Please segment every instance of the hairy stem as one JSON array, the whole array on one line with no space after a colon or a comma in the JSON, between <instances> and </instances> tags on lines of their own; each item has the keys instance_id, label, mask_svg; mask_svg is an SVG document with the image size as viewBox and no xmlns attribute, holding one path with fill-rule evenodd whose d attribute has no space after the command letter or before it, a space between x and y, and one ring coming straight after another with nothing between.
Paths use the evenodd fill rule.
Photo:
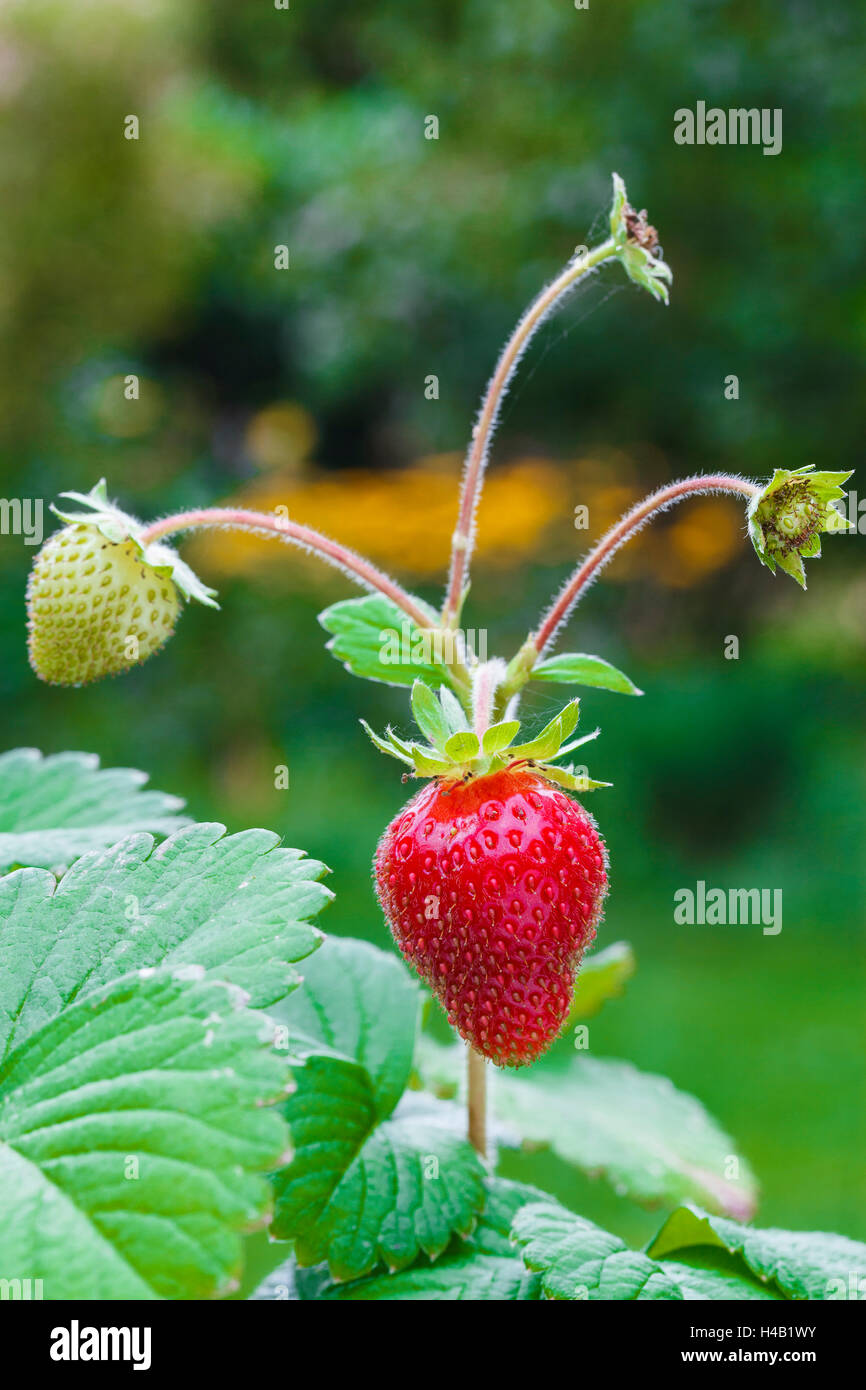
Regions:
<instances>
[{"instance_id":1,"label":"hairy stem","mask_svg":"<svg viewBox=\"0 0 866 1390\"><path fill-rule=\"evenodd\" d=\"M538 295L521 318L503 350L484 396L467 457L461 491L457 524L453 535L450 571L446 598L442 613L442 626L451 628L458 622L474 542L475 516L492 439L503 398L521 357L538 327L583 276L617 254L613 240L609 239L598 247L574 258L553 282Z\"/></svg>"},{"instance_id":2,"label":"hairy stem","mask_svg":"<svg viewBox=\"0 0 866 1390\"><path fill-rule=\"evenodd\" d=\"M366 559L313 529L270 514L232 508L213 508L180 513L156 522L142 532L140 538L144 545L183 530L205 527L219 527L244 530L275 536L279 539L299 546L342 571L362 586L381 594L399 607L420 628L430 628L436 626L436 619L420 602Z\"/></svg>"},{"instance_id":3,"label":"hairy stem","mask_svg":"<svg viewBox=\"0 0 866 1390\"><path fill-rule=\"evenodd\" d=\"M552 642L559 628L568 618L579 600L622 545L636 534L652 517L690 496L724 493L734 493L749 498L757 494L761 488L748 480L732 475L716 474L691 477L665 486L638 503L609 530L576 569L509 666L504 691L508 695L514 694L529 678L533 665Z\"/></svg>"},{"instance_id":4,"label":"hairy stem","mask_svg":"<svg viewBox=\"0 0 866 1390\"><path fill-rule=\"evenodd\" d=\"M472 691L474 732L481 741L493 719L496 691L505 673L504 663L497 658L478 667L474 674Z\"/></svg>"},{"instance_id":5,"label":"hairy stem","mask_svg":"<svg viewBox=\"0 0 866 1390\"><path fill-rule=\"evenodd\" d=\"M486 1059L472 1047L467 1047L468 1111L468 1139L483 1160L486 1156L487 1146Z\"/></svg>"}]
</instances>

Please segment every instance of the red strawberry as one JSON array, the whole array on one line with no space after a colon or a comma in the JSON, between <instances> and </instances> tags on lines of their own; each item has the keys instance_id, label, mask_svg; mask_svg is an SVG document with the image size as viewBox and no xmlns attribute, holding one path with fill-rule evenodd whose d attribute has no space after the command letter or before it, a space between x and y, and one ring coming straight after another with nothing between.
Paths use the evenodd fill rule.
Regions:
<instances>
[{"instance_id":1,"label":"red strawberry","mask_svg":"<svg viewBox=\"0 0 866 1390\"><path fill-rule=\"evenodd\" d=\"M523 760L467 781L439 778L423 788L391 823L381 840L376 857L377 893L398 947L445 1006L452 1026L478 1051L499 1065L519 1066L533 1061L554 1042L568 1013L582 953L594 937L607 887L605 850L592 819L582 807Z\"/></svg>"}]
</instances>

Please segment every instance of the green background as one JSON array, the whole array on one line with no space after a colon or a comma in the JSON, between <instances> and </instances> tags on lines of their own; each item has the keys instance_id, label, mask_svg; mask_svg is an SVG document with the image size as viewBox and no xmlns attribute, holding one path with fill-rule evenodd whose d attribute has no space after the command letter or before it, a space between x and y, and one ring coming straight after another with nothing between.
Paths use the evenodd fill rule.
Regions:
<instances>
[{"instance_id":1,"label":"green background","mask_svg":"<svg viewBox=\"0 0 866 1390\"><path fill-rule=\"evenodd\" d=\"M476 569L467 624L488 628L491 651L511 651L588 538L571 527L572 508L612 486L644 489L693 470L724 469L764 477L776 466L855 467L863 437L857 399L866 330L862 273L864 23L853 4L593 1L581 12L563 0L514 7L478 0L424 7L293 0L292 8L167 0L143 6L15 0L4 7L0 37L0 176L7 191L0 235L0 427L4 496L51 500L62 487L86 489L103 473L120 503L144 516L223 500L273 477L291 512L296 484L313 504L330 478L330 511L353 525L358 488L386 487L367 520L383 563L398 522L395 479L427 457L452 474L498 348L526 302L582 242L603 234L611 169L620 171L638 208L646 204L676 278L667 311L608 268L539 336L506 407L492 474L531 459L551 522L529 529L518 492L504 489L497 522L517 539L505 560L488 547ZM864 536L839 538L809 570L809 593L770 575L739 542L702 565L720 510L665 521L629 570L598 584L570 628L567 648L597 652L625 668L647 695L585 694L584 727L603 725L590 770L615 784L591 802L610 850L612 890L599 944L628 937L640 964L626 995L590 1024L591 1049L664 1073L702 1098L747 1154L762 1183L761 1223L865 1236L863 1017L864 792L863 681L866 659ZM407 725L405 694L351 679L325 651L316 611L350 589L283 552L281 567L256 561L247 575L201 571L221 588L223 613L190 609L165 653L124 679L73 692L39 686L26 663L23 593L32 551L13 535L0 543L0 688L4 744L95 750L107 764L140 765L202 818L269 826L331 865L337 898L323 925L387 944L368 869L378 836L407 795L397 772L366 743L357 720ZM784 931L674 924L673 893L701 879L711 886L782 889ZM784 148L675 146L673 112L696 104L782 108ZM648 1236L659 1220L541 1154L508 1158L506 1171L543 1186L634 1241ZM250 446L256 420L286 401L317 443L281 442L278 463ZM392 561L400 578L436 599L429 561L412 568L410 543ZM142 376L141 411L130 426L116 383L128 371ZM541 721L556 706L551 687L536 688L524 708ZM290 246L291 270L273 270L273 247ZM424 529L425 486L412 503L415 528ZM122 138L127 114L140 116L140 140ZM274 766L289 765L290 790L274 789ZM439 376L440 400L424 400L424 377ZM439 140L423 139L426 115L439 116ZM724 399L727 374L739 376L739 400ZM728 636L739 637L739 660L724 659ZM255 1269L276 1257L256 1241ZM448 534L438 503L428 529Z\"/></svg>"}]
</instances>

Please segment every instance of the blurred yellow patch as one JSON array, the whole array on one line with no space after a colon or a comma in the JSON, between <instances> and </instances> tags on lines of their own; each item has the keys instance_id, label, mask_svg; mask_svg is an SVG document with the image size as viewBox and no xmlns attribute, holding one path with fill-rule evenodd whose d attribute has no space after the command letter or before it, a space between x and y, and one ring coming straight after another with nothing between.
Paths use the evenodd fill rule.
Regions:
<instances>
[{"instance_id":1,"label":"blurred yellow patch","mask_svg":"<svg viewBox=\"0 0 866 1390\"><path fill-rule=\"evenodd\" d=\"M422 578L440 576L447 566L457 507L457 486L463 459L461 455L451 454L425 458L412 468L391 473L349 471L312 474L300 480L291 467L270 473L231 498L230 505L284 515L335 538L387 568ZM563 477L558 467L540 459L525 459L491 472L479 512L478 556L503 566L538 553L541 534L552 519L561 516L564 503ZM189 544L190 562L215 575L285 567L286 557L275 542L237 531L198 534Z\"/></svg>"}]
</instances>

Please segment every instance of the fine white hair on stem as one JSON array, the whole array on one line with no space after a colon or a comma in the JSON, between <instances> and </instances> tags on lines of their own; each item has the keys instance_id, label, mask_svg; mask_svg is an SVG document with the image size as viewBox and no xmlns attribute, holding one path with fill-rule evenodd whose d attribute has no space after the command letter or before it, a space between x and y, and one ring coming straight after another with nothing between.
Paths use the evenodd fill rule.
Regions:
<instances>
[{"instance_id":1,"label":"fine white hair on stem","mask_svg":"<svg viewBox=\"0 0 866 1390\"><path fill-rule=\"evenodd\" d=\"M506 669L505 662L498 657L478 666L473 673L472 698L474 730L480 740L492 721L496 693L505 676Z\"/></svg>"},{"instance_id":2,"label":"fine white hair on stem","mask_svg":"<svg viewBox=\"0 0 866 1390\"><path fill-rule=\"evenodd\" d=\"M477 509L493 437L500 415L502 403L522 357L538 329L564 301L578 282L615 254L614 242L610 240L593 250L573 256L560 274L542 289L522 315L500 354L496 368L488 383L474 427L463 473L457 523L453 534L448 586L442 614L443 626L452 626L459 611L468 576L469 564L475 540Z\"/></svg>"},{"instance_id":3,"label":"fine white hair on stem","mask_svg":"<svg viewBox=\"0 0 866 1390\"><path fill-rule=\"evenodd\" d=\"M142 532L140 539L145 546L178 531L205 527L213 529L240 529L291 544L337 568L353 581L372 592L381 594L402 609L415 624L424 628L435 626L435 615L421 600L410 594L368 560L311 528L274 515L232 508L212 508L180 513L153 523Z\"/></svg>"},{"instance_id":4,"label":"fine white hair on stem","mask_svg":"<svg viewBox=\"0 0 866 1390\"><path fill-rule=\"evenodd\" d=\"M689 496L735 494L751 498L758 490L757 485L738 476L721 474L689 477L666 485L631 508L605 535L569 577L554 599L531 639L539 656L547 651L570 616L579 600L622 546L635 535L652 519Z\"/></svg>"}]
</instances>

